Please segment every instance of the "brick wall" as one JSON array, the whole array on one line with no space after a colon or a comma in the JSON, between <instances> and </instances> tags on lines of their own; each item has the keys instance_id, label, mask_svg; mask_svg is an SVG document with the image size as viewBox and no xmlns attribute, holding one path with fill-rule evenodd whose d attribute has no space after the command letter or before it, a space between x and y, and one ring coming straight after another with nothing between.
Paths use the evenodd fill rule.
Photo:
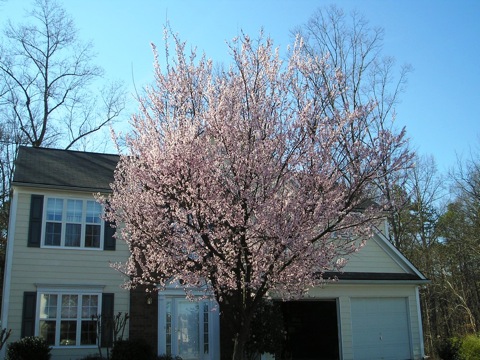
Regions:
<instances>
[{"instance_id":1,"label":"brick wall","mask_svg":"<svg viewBox=\"0 0 480 360\"><path fill-rule=\"evenodd\" d=\"M157 336L158 326L158 297L156 292L150 293L146 293L145 288L142 287L138 287L130 291L130 315L129 338L133 340L136 339L142 339L151 345L156 354L158 354L158 340ZM151 304L146 303L149 296L151 299Z\"/></svg>"}]
</instances>

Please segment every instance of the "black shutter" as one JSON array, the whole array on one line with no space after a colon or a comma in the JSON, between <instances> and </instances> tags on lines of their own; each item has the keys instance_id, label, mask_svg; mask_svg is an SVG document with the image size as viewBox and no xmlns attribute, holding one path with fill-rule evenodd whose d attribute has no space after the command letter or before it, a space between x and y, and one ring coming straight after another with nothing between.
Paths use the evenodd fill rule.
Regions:
<instances>
[{"instance_id":1,"label":"black shutter","mask_svg":"<svg viewBox=\"0 0 480 360\"><path fill-rule=\"evenodd\" d=\"M31 195L30 214L29 222L28 243L28 247L40 247L41 237L42 221L43 211L43 207L44 195Z\"/></svg>"},{"instance_id":2,"label":"black shutter","mask_svg":"<svg viewBox=\"0 0 480 360\"><path fill-rule=\"evenodd\" d=\"M101 329L101 347L111 347L113 344L113 332L114 322L113 324L114 316L114 293L103 293L102 298Z\"/></svg>"},{"instance_id":3,"label":"black shutter","mask_svg":"<svg viewBox=\"0 0 480 360\"><path fill-rule=\"evenodd\" d=\"M111 227L116 225L113 222L105 221L104 228L104 250L116 250L116 240L114 235L116 230L115 227Z\"/></svg>"},{"instance_id":4,"label":"black shutter","mask_svg":"<svg viewBox=\"0 0 480 360\"><path fill-rule=\"evenodd\" d=\"M21 330L21 338L25 337L34 336L35 334L36 298L36 292L24 292L23 301L22 323Z\"/></svg>"}]
</instances>

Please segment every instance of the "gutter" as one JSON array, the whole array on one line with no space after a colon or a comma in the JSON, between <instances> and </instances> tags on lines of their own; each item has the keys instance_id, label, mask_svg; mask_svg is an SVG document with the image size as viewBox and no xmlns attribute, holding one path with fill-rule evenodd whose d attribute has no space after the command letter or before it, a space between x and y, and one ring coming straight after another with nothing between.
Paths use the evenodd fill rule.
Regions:
<instances>
[{"instance_id":1,"label":"gutter","mask_svg":"<svg viewBox=\"0 0 480 360\"><path fill-rule=\"evenodd\" d=\"M89 187L67 186L36 183L16 182L12 182L11 187L26 187L37 188L57 190L76 191L89 192L96 193L94 192L107 193L111 193L113 189L109 188L93 188Z\"/></svg>"}]
</instances>

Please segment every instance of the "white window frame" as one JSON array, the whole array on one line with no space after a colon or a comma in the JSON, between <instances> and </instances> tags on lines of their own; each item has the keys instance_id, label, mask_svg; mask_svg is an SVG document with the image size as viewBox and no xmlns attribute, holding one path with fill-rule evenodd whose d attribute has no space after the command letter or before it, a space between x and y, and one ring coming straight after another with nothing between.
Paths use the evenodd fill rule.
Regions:
<instances>
[{"instance_id":1,"label":"white window frame","mask_svg":"<svg viewBox=\"0 0 480 360\"><path fill-rule=\"evenodd\" d=\"M100 227L100 239L98 247L85 247L86 233L86 226L93 223L87 223L86 219L87 209L87 204L89 201L97 203L94 198L71 197L50 195L46 195L44 198L42 222L41 248L64 249L99 250L103 250L104 242L104 221L101 216L98 224ZM61 223L61 234L60 245L54 245L46 244L46 228L48 222L54 222ZM67 222L69 224L81 224L80 246L66 246L65 243ZM62 217L62 221L53 221L47 219L48 199L58 199L63 201ZM81 222L67 221L67 205L69 200L76 201L82 201L82 207ZM103 207L102 209L102 216L103 214Z\"/></svg>"},{"instance_id":2,"label":"white window frame","mask_svg":"<svg viewBox=\"0 0 480 360\"><path fill-rule=\"evenodd\" d=\"M38 288L37 291L36 317L35 322L35 332L36 336L41 336L40 327L40 322L47 320L45 317L41 317L41 309L42 295L57 295L56 316L49 321L55 321L55 339L54 344L50 347L57 349L86 348L98 348L98 337L96 340L95 344L81 345L81 328L82 322L88 319L82 317L82 308L83 296L88 295L97 296L97 308L96 315L101 315L102 305L102 290L98 288ZM61 322L67 318L61 318L62 302L62 296L71 295L78 296L77 305L77 315L75 319L72 318L71 321L76 321L76 339L75 344L71 345L67 344L62 345L60 337L61 333Z\"/></svg>"}]
</instances>

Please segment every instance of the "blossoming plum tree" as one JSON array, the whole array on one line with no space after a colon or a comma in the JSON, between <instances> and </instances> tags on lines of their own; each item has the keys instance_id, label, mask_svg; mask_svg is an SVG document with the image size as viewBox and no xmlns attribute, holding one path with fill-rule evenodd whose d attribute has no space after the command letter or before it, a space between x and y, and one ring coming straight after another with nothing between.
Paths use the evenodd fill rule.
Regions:
<instances>
[{"instance_id":1,"label":"blossoming plum tree","mask_svg":"<svg viewBox=\"0 0 480 360\"><path fill-rule=\"evenodd\" d=\"M392 177L411 162L404 131L395 132L366 108L357 108L353 113L346 107L332 111L330 105L341 95L343 77L340 72L325 65L319 69L318 60L310 58L301 51L301 39L293 46L287 61L282 61L270 39L253 40L244 35L230 44L232 63L228 69L214 70L210 60L185 51L185 44L175 38L176 50L172 63L162 69L155 49L155 84L140 101L140 112L131 119L133 130L126 138L128 153L120 158L107 207L107 218L120 224L120 235L128 244L131 254L125 270L133 284L151 285L161 290L169 284L181 284L188 297L189 289L207 286L222 308L229 306L235 331L233 359L242 359L254 311L262 299L272 295L286 299L301 296L310 287L321 282L324 271L341 271L349 254L358 250L385 209L381 180ZM330 83L321 85L319 70Z\"/></svg>"}]
</instances>

